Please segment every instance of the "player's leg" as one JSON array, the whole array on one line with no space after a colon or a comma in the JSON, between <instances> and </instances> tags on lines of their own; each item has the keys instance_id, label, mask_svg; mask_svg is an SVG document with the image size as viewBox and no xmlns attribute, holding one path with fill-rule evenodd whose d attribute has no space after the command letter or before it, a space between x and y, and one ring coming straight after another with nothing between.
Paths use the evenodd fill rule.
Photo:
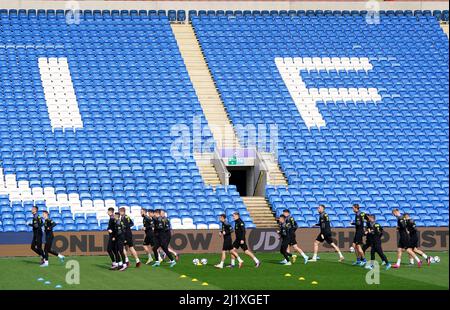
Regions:
<instances>
[{"instance_id":1,"label":"player's leg","mask_svg":"<svg viewBox=\"0 0 450 310\"><path fill-rule=\"evenodd\" d=\"M406 250L409 255L413 257L415 261L416 261L419 268L421 267L422 263L420 259L414 252L412 248L409 248Z\"/></svg>"},{"instance_id":2,"label":"player's leg","mask_svg":"<svg viewBox=\"0 0 450 310\"><path fill-rule=\"evenodd\" d=\"M136 262L136 267L140 267L140 260L138 255L133 245L131 245L130 247L129 245L129 250L134 258Z\"/></svg>"},{"instance_id":3,"label":"player's leg","mask_svg":"<svg viewBox=\"0 0 450 310\"><path fill-rule=\"evenodd\" d=\"M304 252L298 245L299 244L294 244L293 243L292 248L296 251L304 258L304 262L305 264L307 263L309 258L308 257Z\"/></svg>"},{"instance_id":4,"label":"player's leg","mask_svg":"<svg viewBox=\"0 0 450 310\"><path fill-rule=\"evenodd\" d=\"M287 251L287 250L289 246L288 241L283 240L280 249L280 253L283 255L284 259L282 262L282 264L287 265L291 265L290 258L293 255Z\"/></svg>"},{"instance_id":5,"label":"player's leg","mask_svg":"<svg viewBox=\"0 0 450 310\"><path fill-rule=\"evenodd\" d=\"M170 240L170 237L166 236L162 236L164 237L161 240L161 247L164 252L169 259L170 261L170 267L172 267L177 264L176 263L172 254L168 249L169 244Z\"/></svg>"},{"instance_id":6,"label":"player's leg","mask_svg":"<svg viewBox=\"0 0 450 310\"><path fill-rule=\"evenodd\" d=\"M151 266L155 267L160 266L161 261L160 258L159 251L158 251L161 245L161 239L159 235L155 235L154 242L153 250L154 256L156 260L156 262ZM156 259L157 258L159 259Z\"/></svg>"},{"instance_id":7,"label":"player's leg","mask_svg":"<svg viewBox=\"0 0 450 310\"><path fill-rule=\"evenodd\" d=\"M220 263L216 264L215 267L221 269L223 268L226 257L226 255L227 251L223 250L222 250L221 254L221 258Z\"/></svg>"},{"instance_id":8,"label":"player's leg","mask_svg":"<svg viewBox=\"0 0 450 310\"><path fill-rule=\"evenodd\" d=\"M241 245L241 247L244 251L245 254L251 258L252 258L255 263L255 267L259 267L260 266L260 262L258 258L250 251L245 243Z\"/></svg>"},{"instance_id":9,"label":"player's leg","mask_svg":"<svg viewBox=\"0 0 450 310\"><path fill-rule=\"evenodd\" d=\"M152 251L150 247L148 242L147 241L146 242L147 238L144 242L143 246L144 250L148 257L148 259L146 263L147 265L151 263L153 260L152 254L151 253Z\"/></svg>"},{"instance_id":10,"label":"player's leg","mask_svg":"<svg viewBox=\"0 0 450 310\"><path fill-rule=\"evenodd\" d=\"M317 257L319 246L319 244L324 241L321 241L319 240L320 236L314 241L314 250L312 259L311 259L308 261L315 262L317 261Z\"/></svg>"},{"instance_id":11,"label":"player's leg","mask_svg":"<svg viewBox=\"0 0 450 310\"><path fill-rule=\"evenodd\" d=\"M238 260L238 264L239 268L241 268L243 264L243 261L239 255L237 251L240 245L238 240L235 240L233 244L233 247L231 251L229 252Z\"/></svg>"},{"instance_id":12,"label":"player's leg","mask_svg":"<svg viewBox=\"0 0 450 310\"><path fill-rule=\"evenodd\" d=\"M366 264L366 260L364 251L362 249L362 238L361 238L359 243L356 244L356 246L355 250L359 252L360 262L361 262L360 265L363 266Z\"/></svg>"},{"instance_id":13,"label":"player's leg","mask_svg":"<svg viewBox=\"0 0 450 310\"><path fill-rule=\"evenodd\" d=\"M43 258L44 260L42 264L41 263L41 267L47 267L48 265L48 260L50 248L51 245L49 243L47 239L45 245L44 243L44 247L43 254L44 254Z\"/></svg>"},{"instance_id":14,"label":"player's leg","mask_svg":"<svg viewBox=\"0 0 450 310\"><path fill-rule=\"evenodd\" d=\"M375 249L372 245L370 255L370 260L367 265L366 263L365 269L366 268L367 269L373 269L375 260Z\"/></svg>"},{"instance_id":15,"label":"player's leg","mask_svg":"<svg viewBox=\"0 0 450 310\"><path fill-rule=\"evenodd\" d=\"M354 265L360 265L361 258L360 253L357 248L357 245L354 241L352 244L353 249L354 247L354 252L356 257L356 261L353 263L351 264Z\"/></svg>"},{"instance_id":16,"label":"player's leg","mask_svg":"<svg viewBox=\"0 0 450 310\"><path fill-rule=\"evenodd\" d=\"M37 239L34 235L30 246L31 250L41 257L43 259L42 255L40 255L40 253L37 248Z\"/></svg>"},{"instance_id":17,"label":"player's leg","mask_svg":"<svg viewBox=\"0 0 450 310\"><path fill-rule=\"evenodd\" d=\"M42 245L42 236L38 236L36 239L36 248L38 255L40 255L43 259L44 257L44 253Z\"/></svg>"},{"instance_id":18,"label":"player's leg","mask_svg":"<svg viewBox=\"0 0 450 310\"><path fill-rule=\"evenodd\" d=\"M391 268L391 265L383 251L382 246L381 248L381 244L382 243L378 244L376 248L376 252L385 264L386 271L387 270Z\"/></svg>"},{"instance_id":19,"label":"player's leg","mask_svg":"<svg viewBox=\"0 0 450 310\"><path fill-rule=\"evenodd\" d=\"M420 249L416 247L413 248L414 253L415 253L421 256L427 261L428 265L430 265L431 261L431 257L429 256L424 252Z\"/></svg>"},{"instance_id":20,"label":"player's leg","mask_svg":"<svg viewBox=\"0 0 450 310\"><path fill-rule=\"evenodd\" d=\"M343 261L344 260L344 256L342 254L340 250L334 242L328 242L334 249L338 254L339 258L339 261ZM332 240L327 240L330 241Z\"/></svg>"},{"instance_id":21,"label":"player's leg","mask_svg":"<svg viewBox=\"0 0 450 310\"><path fill-rule=\"evenodd\" d=\"M169 251L175 258L177 261L179 258L179 257L178 253L169 246L168 249Z\"/></svg>"},{"instance_id":22,"label":"player's leg","mask_svg":"<svg viewBox=\"0 0 450 310\"><path fill-rule=\"evenodd\" d=\"M117 239L118 252L120 256L122 265L120 269L118 270L122 271L126 270L128 266L127 265L125 262L126 258L126 252L124 244L124 241L119 239L118 241ZM120 267L120 262L119 265Z\"/></svg>"},{"instance_id":23,"label":"player's leg","mask_svg":"<svg viewBox=\"0 0 450 310\"><path fill-rule=\"evenodd\" d=\"M402 257L403 252L403 248L399 247L397 249L397 259L396 264L395 264L391 267L396 268L400 268Z\"/></svg>"},{"instance_id":24,"label":"player's leg","mask_svg":"<svg viewBox=\"0 0 450 310\"><path fill-rule=\"evenodd\" d=\"M124 243L123 248L124 255L125 259L124 263L128 265L127 266L129 265L129 261L127 247L126 243Z\"/></svg>"},{"instance_id":25,"label":"player's leg","mask_svg":"<svg viewBox=\"0 0 450 310\"><path fill-rule=\"evenodd\" d=\"M65 257L61 254L57 252L53 249L54 238L52 237L53 238L48 238L47 242L46 240L46 246L48 242L48 253L58 257L59 258L61 262L63 262ZM47 256L47 261L48 259L48 254Z\"/></svg>"},{"instance_id":26,"label":"player's leg","mask_svg":"<svg viewBox=\"0 0 450 310\"><path fill-rule=\"evenodd\" d=\"M107 246L107 251L109 256L111 260L111 270L113 270L117 269L118 265L118 263L115 251L115 245L111 238L109 238Z\"/></svg>"}]
</instances>

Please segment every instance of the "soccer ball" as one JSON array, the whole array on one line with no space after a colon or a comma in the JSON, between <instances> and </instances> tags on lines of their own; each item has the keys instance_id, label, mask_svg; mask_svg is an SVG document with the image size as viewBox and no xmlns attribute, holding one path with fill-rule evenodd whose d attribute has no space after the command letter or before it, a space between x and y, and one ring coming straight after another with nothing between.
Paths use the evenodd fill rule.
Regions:
<instances>
[{"instance_id":1,"label":"soccer ball","mask_svg":"<svg viewBox=\"0 0 450 310\"><path fill-rule=\"evenodd\" d=\"M208 262L209 261L205 258L203 258L202 260L201 258L201 263L202 265L206 265Z\"/></svg>"},{"instance_id":2,"label":"soccer ball","mask_svg":"<svg viewBox=\"0 0 450 310\"><path fill-rule=\"evenodd\" d=\"M354 253L355 251L354 247L350 247L350 249L349 249L351 253Z\"/></svg>"},{"instance_id":3,"label":"soccer ball","mask_svg":"<svg viewBox=\"0 0 450 310\"><path fill-rule=\"evenodd\" d=\"M200 262L198 258L194 258L196 259L193 259L193 264L195 265L199 265Z\"/></svg>"},{"instance_id":4,"label":"soccer ball","mask_svg":"<svg viewBox=\"0 0 450 310\"><path fill-rule=\"evenodd\" d=\"M441 262L440 261L440 257L439 256L435 256L434 258L434 262L437 263Z\"/></svg>"}]
</instances>

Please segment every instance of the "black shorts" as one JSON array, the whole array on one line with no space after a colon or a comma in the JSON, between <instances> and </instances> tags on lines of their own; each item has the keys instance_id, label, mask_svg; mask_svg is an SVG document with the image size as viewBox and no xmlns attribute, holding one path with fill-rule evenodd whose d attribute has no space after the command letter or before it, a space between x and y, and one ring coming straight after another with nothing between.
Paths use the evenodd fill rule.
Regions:
<instances>
[{"instance_id":1,"label":"black shorts","mask_svg":"<svg viewBox=\"0 0 450 310\"><path fill-rule=\"evenodd\" d=\"M331 234L319 234L316 239L317 241L321 242L321 243L325 241L329 244L333 243L332 237Z\"/></svg>"},{"instance_id":2,"label":"black shorts","mask_svg":"<svg viewBox=\"0 0 450 310\"><path fill-rule=\"evenodd\" d=\"M148 246L149 244L152 248L153 247L155 243L155 239L153 233L147 233L146 231L144 240L143 245Z\"/></svg>"},{"instance_id":3,"label":"black shorts","mask_svg":"<svg viewBox=\"0 0 450 310\"><path fill-rule=\"evenodd\" d=\"M248 249L248 247L244 239L244 243L241 244L241 240L235 240L232 245L233 247L233 248L237 249L241 248L243 251L247 251Z\"/></svg>"},{"instance_id":4,"label":"black shorts","mask_svg":"<svg viewBox=\"0 0 450 310\"><path fill-rule=\"evenodd\" d=\"M409 244L409 248L413 248L412 249L420 247L419 246L419 240L417 236L412 236L414 237L410 237Z\"/></svg>"},{"instance_id":5,"label":"black shorts","mask_svg":"<svg viewBox=\"0 0 450 310\"><path fill-rule=\"evenodd\" d=\"M361 231L357 231L355 234L353 241L354 244L359 245L363 244L363 239L364 233Z\"/></svg>"},{"instance_id":6,"label":"black shorts","mask_svg":"<svg viewBox=\"0 0 450 310\"><path fill-rule=\"evenodd\" d=\"M126 233L124 237L124 245L127 246L132 247L134 246L133 242L133 238L131 232L130 233Z\"/></svg>"},{"instance_id":7,"label":"black shorts","mask_svg":"<svg viewBox=\"0 0 450 310\"><path fill-rule=\"evenodd\" d=\"M410 247L410 241L408 236L400 236L398 240L398 248L406 249Z\"/></svg>"},{"instance_id":8,"label":"black shorts","mask_svg":"<svg viewBox=\"0 0 450 310\"><path fill-rule=\"evenodd\" d=\"M292 233L289 237L289 243L287 243L291 246L293 246L297 244L295 231L294 233Z\"/></svg>"},{"instance_id":9,"label":"black shorts","mask_svg":"<svg viewBox=\"0 0 450 310\"><path fill-rule=\"evenodd\" d=\"M231 238L224 238L223 247L222 246L222 251L229 251L233 249L233 243Z\"/></svg>"}]
</instances>

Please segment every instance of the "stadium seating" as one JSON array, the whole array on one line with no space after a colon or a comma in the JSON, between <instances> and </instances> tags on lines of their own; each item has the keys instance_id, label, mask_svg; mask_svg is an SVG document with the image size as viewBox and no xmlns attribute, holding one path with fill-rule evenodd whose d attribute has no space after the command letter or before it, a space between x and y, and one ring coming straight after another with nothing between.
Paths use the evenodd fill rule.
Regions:
<instances>
[{"instance_id":1,"label":"stadium seating","mask_svg":"<svg viewBox=\"0 0 450 310\"><path fill-rule=\"evenodd\" d=\"M267 195L275 212L289 207L304 228L318 221L313 207L320 202L328 204L334 227L348 227L351 219L348 204L358 201L386 226L396 225L388 210L396 205L412 214L419 225L448 226L448 167L448 40L436 21L448 21L448 11L381 11L381 24L369 25L365 22L366 11L243 11L83 10L79 24L68 22L64 10L0 10L0 232L29 232L30 211L33 205L50 211L59 231L104 230L107 224L105 209L110 206L126 206L140 229L139 207L165 208L168 212L174 228L217 228L217 214L239 210L248 227L254 225L235 187L213 189L204 185L193 158L177 161L170 156L172 124L192 124L192 116L203 115L168 22L192 21L233 124L277 123L280 136L279 162L289 181L289 188L267 187ZM303 115L299 111L302 105L293 99L279 69L285 66L288 79L297 70L314 103ZM344 63L352 60L363 67L347 70Z\"/></svg>"},{"instance_id":2,"label":"stadium seating","mask_svg":"<svg viewBox=\"0 0 450 310\"><path fill-rule=\"evenodd\" d=\"M137 230L142 223L139 207L166 208L175 228L195 228L216 227L218 214L225 210L229 216L233 210L240 210L249 228L254 226L235 187L215 190L204 185L193 157L178 161L171 156L171 127L176 124L190 125L194 116L204 117L179 52L165 12L127 11L84 11L79 23L66 23L65 11L43 10L1 10L0 15L0 161L0 231L29 231L30 210L34 204L51 211L51 216L58 223L57 230L71 231L105 229L107 223L106 208L110 206L125 206L135 221Z\"/></svg>"},{"instance_id":3,"label":"stadium seating","mask_svg":"<svg viewBox=\"0 0 450 310\"><path fill-rule=\"evenodd\" d=\"M350 205L358 201L367 212L376 214L383 226L395 226L395 220L389 211L394 206L409 211L419 225L448 226L449 193L448 172L449 166L448 89L448 39L431 13L425 11L412 14L397 14L393 11L382 12L381 23L369 24L361 13L343 12L338 14L305 12L290 15L265 11L245 17L235 12L234 17L190 15L206 58L232 122L236 124L277 124L279 129L279 162L289 181L289 188L268 187L267 195L273 208L278 214L287 207L293 210L301 226L308 227L317 222L314 208L319 202L330 206L328 211L335 227L348 227L352 215ZM298 102L292 91L300 90L304 101ZM348 68L353 60L356 66Z\"/></svg>"}]
</instances>

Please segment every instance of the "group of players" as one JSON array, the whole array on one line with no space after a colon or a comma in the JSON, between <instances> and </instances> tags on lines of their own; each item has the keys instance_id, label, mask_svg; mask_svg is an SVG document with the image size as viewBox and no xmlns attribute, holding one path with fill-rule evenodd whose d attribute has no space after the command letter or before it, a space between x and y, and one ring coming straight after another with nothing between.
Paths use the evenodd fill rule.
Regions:
<instances>
[{"instance_id":1,"label":"group of players","mask_svg":"<svg viewBox=\"0 0 450 310\"><path fill-rule=\"evenodd\" d=\"M164 256L169 259L170 267L174 267L178 258L178 254L169 248L171 237L171 226L164 210L153 210L141 209L141 215L143 218L143 229L145 232L145 237L143 245L148 256L147 265L153 262L152 252L156 260L152 266L155 267L160 266ZM110 218L107 229L109 236L107 251L112 262L111 270L125 271L129 266L129 261L127 253L128 249L136 260L136 267L140 267L141 263L134 247L132 231L134 224L133 220L125 213L126 209L122 207L116 213L113 207L108 209L108 215ZM162 254L159 252L160 248L163 252Z\"/></svg>"},{"instance_id":2,"label":"group of players","mask_svg":"<svg viewBox=\"0 0 450 310\"><path fill-rule=\"evenodd\" d=\"M411 266L416 262L418 267L422 267L422 262L417 254L421 255L429 265L432 257L426 255L418 246L419 241L415 221L406 213L402 215L398 209L393 209L392 213L397 219L398 240L397 259L396 263L391 265L384 253L382 247L383 228L376 220L376 215L363 213L358 204L353 204L352 209L355 215L354 220L351 224L355 227L355 234L352 245L356 255L356 261L352 264L370 269L374 268L375 254L379 255L386 269L395 268L400 268L403 251L408 253ZM325 241L338 253L339 261L343 261L344 257L338 247L333 241L330 220L324 205L319 205L317 209L319 216L319 221L315 226L319 227L320 231L314 243L314 252L312 258L308 257L298 245L296 239L297 224L289 210L285 209L278 219L278 232L281 242L280 252L283 256L282 264L288 266L296 262L297 256L294 252L298 252L303 258L305 263L317 261L319 245ZM171 238L171 227L170 222L164 210L155 210L141 209L145 238L143 243L144 249L148 256L147 265L155 261L152 266L157 267L167 257L171 268L177 264L178 254L169 246ZM132 254L136 262L136 267L140 267L141 263L133 243L132 229L134 222L126 213L126 208L120 208L116 213L114 208L108 208L109 221L107 230L109 235L107 250L112 262L110 269L124 271L129 267L128 250ZM246 230L244 221L240 217L239 212L233 212L234 226L229 223L225 214L218 216L221 224L220 235L223 239L221 261L214 267L223 269L228 252L231 257L231 263L226 267L236 267L236 260L240 269L244 262L238 252L239 248L254 261L255 267L259 267L261 263L258 259L250 250L246 242ZM32 207L33 220L30 224L33 230L33 237L31 249L42 257L41 264L42 268L48 266L48 254L58 256L60 260L64 262L64 256L52 250L53 238L53 229L57 224L50 219L47 211L43 211L43 218L39 216L37 207ZM42 249L42 242L43 234L42 229L44 229L46 240L44 249ZM365 252L371 247L369 262L365 257ZM234 230L235 240L231 239Z\"/></svg>"},{"instance_id":3,"label":"group of players","mask_svg":"<svg viewBox=\"0 0 450 310\"><path fill-rule=\"evenodd\" d=\"M31 211L32 213L32 221L28 225L32 228L33 236L31 244L31 248L35 253L41 257L40 267L48 267L49 264L48 259L50 254L57 256L62 263L65 258L62 254L58 253L52 249L54 237L53 229L57 225L54 221L49 218L49 214L46 210L42 212L42 218L38 213L38 207L34 206ZM45 245L42 249L44 235L43 230L45 233Z\"/></svg>"},{"instance_id":4,"label":"group of players","mask_svg":"<svg viewBox=\"0 0 450 310\"><path fill-rule=\"evenodd\" d=\"M358 204L354 204L352 207L355 214L355 219L352 223L355 227L355 235L352 246L354 248L357 260L352 264L358 266L365 266L365 268L372 269L375 258L375 252L379 255L386 269L395 268L400 268L402 257L404 250L408 253L410 261L410 265L414 265L415 261L420 269L422 262L417 254L421 255L426 261L429 266L432 258L419 249L419 242L418 233L415 222L408 213L403 214L396 208L392 210L392 214L397 218L397 230L399 235L397 249L397 260L395 264L391 265L382 250L382 242L383 228L376 220L375 215L362 212ZM370 262L368 263L365 257L365 252L370 246L371 254ZM363 242L364 236L366 236L366 243Z\"/></svg>"},{"instance_id":5,"label":"group of players","mask_svg":"<svg viewBox=\"0 0 450 310\"><path fill-rule=\"evenodd\" d=\"M383 227L376 220L376 216L372 214L367 214L361 211L359 204L353 204L352 207L355 217L351 225L355 226L355 234L352 246L356 254L356 261L352 264L370 269L374 269L375 254L379 255L386 270L393 268L400 268L402 255L405 250L409 255L411 266L416 262L418 267L422 267L422 262L417 254L421 255L429 265L431 261L431 257L425 254L418 246L419 241L418 234L414 220L406 213L402 215L398 209L393 209L392 213L397 219L397 229L399 234L397 256L397 262L391 265L383 251L382 246ZM319 205L317 209L319 216L319 221L315 226L319 227L320 231L314 243L314 252L312 258L308 257L298 245L296 239L296 232L298 225L288 209L284 209L278 220L278 232L281 241L280 252L284 258L280 263L289 266L296 261L297 255L292 252L298 252L303 258L305 263L318 261L318 251L320 243L327 242L338 254L340 263L345 258L338 247L333 241L330 220L324 205ZM222 224L220 233L223 238L223 245L221 262L214 267L223 268L227 252L231 254L231 263L228 267L233 267L237 259L241 268L243 262L237 251L241 247L255 262L258 268L260 263L248 247L245 241L245 225L237 212L232 215L235 221L234 228L236 240L232 243L232 226L227 221L224 213L219 217ZM370 248L370 262L365 259L365 253Z\"/></svg>"}]
</instances>

